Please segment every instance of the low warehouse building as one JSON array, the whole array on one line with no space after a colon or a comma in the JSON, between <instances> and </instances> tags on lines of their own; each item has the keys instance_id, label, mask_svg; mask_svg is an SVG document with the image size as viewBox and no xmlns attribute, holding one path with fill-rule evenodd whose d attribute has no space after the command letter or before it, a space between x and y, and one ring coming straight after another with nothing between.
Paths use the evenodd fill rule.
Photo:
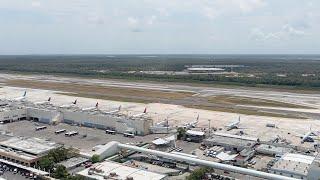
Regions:
<instances>
[{"instance_id":1,"label":"low warehouse building","mask_svg":"<svg viewBox=\"0 0 320 180\"><path fill-rule=\"evenodd\" d=\"M68 159L57 164L62 165L65 167L66 167L67 170L70 170L80 166L84 163L87 163L85 162L89 161L89 159L81 157L75 157Z\"/></svg>"},{"instance_id":2,"label":"low warehouse building","mask_svg":"<svg viewBox=\"0 0 320 180\"><path fill-rule=\"evenodd\" d=\"M57 143L38 138L28 138L14 137L7 140L0 142L0 157L7 160L28 166L33 166L37 164L40 158L46 155L49 151L57 148L61 146L62 145L57 144Z\"/></svg>"},{"instance_id":3,"label":"low warehouse building","mask_svg":"<svg viewBox=\"0 0 320 180\"><path fill-rule=\"evenodd\" d=\"M270 156L281 155L288 153L290 153L294 150L292 148L288 147L280 146L265 144L260 144L260 145L256 147L257 154L258 153L268 155Z\"/></svg>"},{"instance_id":4,"label":"low warehouse building","mask_svg":"<svg viewBox=\"0 0 320 180\"><path fill-rule=\"evenodd\" d=\"M205 137L205 133L201 131L187 130L185 135L186 135L185 139L188 141L197 142L202 142L202 141Z\"/></svg>"},{"instance_id":5,"label":"low warehouse building","mask_svg":"<svg viewBox=\"0 0 320 180\"><path fill-rule=\"evenodd\" d=\"M86 179L99 180L111 179L134 180L162 180L167 179L167 176L165 175L145 170L127 166L119 163L107 161L106 161L96 164L92 167L79 172L77 174L86 178Z\"/></svg>"},{"instance_id":6,"label":"low warehouse building","mask_svg":"<svg viewBox=\"0 0 320 180\"><path fill-rule=\"evenodd\" d=\"M241 151L244 149L249 149L251 148L258 143L259 139L258 138L243 136L234 135L230 134L222 133L213 133L211 137L203 141L205 145L210 147L212 146L216 146L216 145L224 147L227 150L231 150L240 152Z\"/></svg>"},{"instance_id":7,"label":"low warehouse building","mask_svg":"<svg viewBox=\"0 0 320 180\"><path fill-rule=\"evenodd\" d=\"M309 168L310 170L311 165L315 159L315 158L316 157L299 154L286 153L288 154L285 154L277 161L274 164L269 170L270 173L291 177L299 179L307 179Z\"/></svg>"}]
</instances>

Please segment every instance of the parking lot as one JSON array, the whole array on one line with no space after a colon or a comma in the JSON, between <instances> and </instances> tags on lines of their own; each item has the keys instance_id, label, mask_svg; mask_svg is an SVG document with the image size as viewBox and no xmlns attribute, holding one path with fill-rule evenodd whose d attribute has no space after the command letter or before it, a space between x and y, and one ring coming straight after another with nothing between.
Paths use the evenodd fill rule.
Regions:
<instances>
[{"instance_id":1,"label":"parking lot","mask_svg":"<svg viewBox=\"0 0 320 180\"><path fill-rule=\"evenodd\" d=\"M143 136L136 136L133 138L125 137L121 134L117 134L113 135L109 134L106 134L104 130L97 129L77 126L61 123L57 125L51 125L38 123L30 121L19 121L17 122L10 123L3 125L2 129L4 129L8 132L14 136L37 137L46 139L69 146L86 150L91 150L95 146L99 144L103 144L107 143L111 141L117 141L123 143L146 142L151 142L156 137L161 137L166 135L155 134ZM66 129L66 132L75 131L79 132L79 134L75 136L67 137L66 138L65 133L55 134L56 130ZM38 126L46 126L46 129L36 131L35 128ZM8 136L2 135L0 139L9 138Z\"/></svg>"},{"instance_id":2,"label":"parking lot","mask_svg":"<svg viewBox=\"0 0 320 180\"><path fill-rule=\"evenodd\" d=\"M27 171L23 169L18 168L7 164L1 163L0 164L0 177L9 180L19 180L34 179L38 179L38 177Z\"/></svg>"},{"instance_id":3,"label":"parking lot","mask_svg":"<svg viewBox=\"0 0 320 180\"><path fill-rule=\"evenodd\" d=\"M12 173L14 172L8 171L6 172L4 172L4 174L0 176L2 178L9 180L25 180L30 178L27 178L27 177L17 173L17 174Z\"/></svg>"}]
</instances>

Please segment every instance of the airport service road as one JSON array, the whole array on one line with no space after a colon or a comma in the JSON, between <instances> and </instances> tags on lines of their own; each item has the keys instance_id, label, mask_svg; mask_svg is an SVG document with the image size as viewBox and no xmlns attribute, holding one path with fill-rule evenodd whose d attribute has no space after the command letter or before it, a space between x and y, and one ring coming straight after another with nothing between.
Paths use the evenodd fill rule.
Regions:
<instances>
[{"instance_id":1,"label":"airport service road","mask_svg":"<svg viewBox=\"0 0 320 180\"><path fill-rule=\"evenodd\" d=\"M133 138L129 138L125 137L121 134L112 135L106 134L104 130L76 126L72 126L67 124L61 123L55 126L46 124L37 123L42 126L42 125L47 126L47 129L42 130L38 131L35 131L36 123L31 121L19 121L17 122L9 123L4 125L6 130L10 132L15 136L35 137L44 138L55 142L64 144L67 146L71 146L73 147L91 151L92 147L93 147L99 144L105 144L111 141L117 141L123 143L146 142L151 142L156 137L161 137L165 135L156 134L144 136L136 136ZM64 133L56 135L54 132L61 129L65 129L68 131L78 131L79 135L71 137L65 137ZM83 137L86 133L88 137Z\"/></svg>"}]
</instances>

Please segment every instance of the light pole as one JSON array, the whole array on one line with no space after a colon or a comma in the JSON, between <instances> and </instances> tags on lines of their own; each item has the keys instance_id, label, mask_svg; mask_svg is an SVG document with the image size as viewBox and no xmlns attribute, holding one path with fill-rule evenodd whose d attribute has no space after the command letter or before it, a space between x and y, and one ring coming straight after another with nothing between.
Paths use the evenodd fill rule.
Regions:
<instances>
[{"instance_id":1,"label":"light pole","mask_svg":"<svg viewBox=\"0 0 320 180\"><path fill-rule=\"evenodd\" d=\"M211 131L210 122L211 124L211 119L208 119L208 135L210 138Z\"/></svg>"}]
</instances>

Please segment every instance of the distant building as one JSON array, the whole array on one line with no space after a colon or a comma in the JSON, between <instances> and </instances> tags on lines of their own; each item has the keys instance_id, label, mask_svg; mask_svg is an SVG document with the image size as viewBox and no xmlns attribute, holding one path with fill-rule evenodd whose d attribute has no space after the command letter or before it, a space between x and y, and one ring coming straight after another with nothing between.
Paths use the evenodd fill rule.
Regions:
<instances>
[{"instance_id":1,"label":"distant building","mask_svg":"<svg viewBox=\"0 0 320 180\"><path fill-rule=\"evenodd\" d=\"M287 74L276 74L277 77L287 77Z\"/></svg>"},{"instance_id":2,"label":"distant building","mask_svg":"<svg viewBox=\"0 0 320 180\"><path fill-rule=\"evenodd\" d=\"M188 70L187 71L190 73L214 73L224 71L224 69L222 68L214 68L198 67L191 67L186 69Z\"/></svg>"},{"instance_id":3,"label":"distant building","mask_svg":"<svg viewBox=\"0 0 320 180\"><path fill-rule=\"evenodd\" d=\"M302 77L315 77L317 75L315 74L301 74Z\"/></svg>"}]
</instances>

